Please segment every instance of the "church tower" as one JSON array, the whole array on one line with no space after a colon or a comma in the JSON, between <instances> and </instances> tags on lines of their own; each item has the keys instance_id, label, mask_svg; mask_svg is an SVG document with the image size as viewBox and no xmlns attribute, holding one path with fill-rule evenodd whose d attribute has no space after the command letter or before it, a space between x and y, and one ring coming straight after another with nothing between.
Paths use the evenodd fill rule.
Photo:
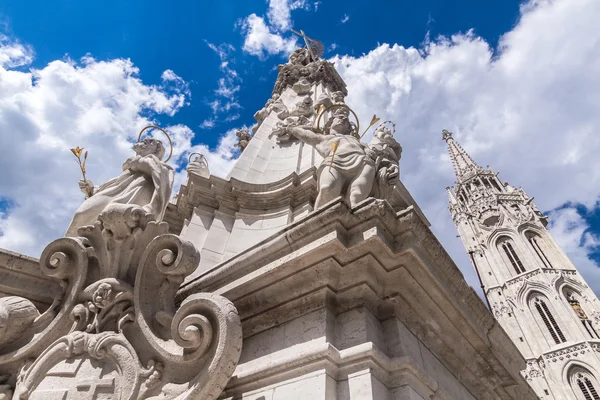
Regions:
<instances>
[{"instance_id":1,"label":"church tower","mask_svg":"<svg viewBox=\"0 0 600 400\"><path fill-rule=\"evenodd\" d=\"M501 182L496 172L478 165L453 138L452 133L444 130L443 134L456 175L455 187L447 188L449 199L449 209L459 234L479 278L484 295L495 317L527 360L527 368L521 372L541 399L565 399L600 400L600 302L546 228L547 220L524 190Z\"/></svg>"}]
</instances>

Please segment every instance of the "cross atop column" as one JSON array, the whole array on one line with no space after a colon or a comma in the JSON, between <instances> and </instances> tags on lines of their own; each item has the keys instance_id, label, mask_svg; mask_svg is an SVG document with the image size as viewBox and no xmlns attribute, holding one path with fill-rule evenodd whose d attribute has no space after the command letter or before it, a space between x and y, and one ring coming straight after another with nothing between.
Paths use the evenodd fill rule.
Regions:
<instances>
[{"instance_id":1,"label":"cross atop column","mask_svg":"<svg viewBox=\"0 0 600 400\"><path fill-rule=\"evenodd\" d=\"M314 52L313 45L312 43L317 43L319 42L315 40L310 38L305 34L303 30L297 31L293 29L291 29L292 32L297 35L303 38L307 49L313 60L317 60L317 56Z\"/></svg>"}]
</instances>

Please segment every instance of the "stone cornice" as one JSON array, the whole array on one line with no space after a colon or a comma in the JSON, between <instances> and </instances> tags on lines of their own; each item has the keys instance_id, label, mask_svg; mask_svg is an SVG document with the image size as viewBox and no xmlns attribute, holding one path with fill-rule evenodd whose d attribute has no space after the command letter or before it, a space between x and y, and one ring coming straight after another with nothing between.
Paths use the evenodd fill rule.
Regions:
<instances>
[{"instance_id":1,"label":"stone cornice","mask_svg":"<svg viewBox=\"0 0 600 400\"><path fill-rule=\"evenodd\" d=\"M175 203L170 203L165 214L165 221L169 223L171 232L180 232L185 220L189 220L195 208L199 206L216 209L227 210L232 214L242 209L246 212L256 210L260 212L287 207L296 208L305 206L315 200L318 191L317 187L316 168L313 167L299 174L293 173L278 181L266 184L255 184L244 182L234 178L227 180L214 176L207 178L190 173L187 183L181 186ZM402 182L398 180L395 184L388 200L394 209L398 210L412 205L423 221L429 226L430 224Z\"/></svg>"},{"instance_id":2,"label":"stone cornice","mask_svg":"<svg viewBox=\"0 0 600 400\"><path fill-rule=\"evenodd\" d=\"M456 372L475 395L484 393L494 387L515 385L525 364L519 352L472 288L467 285L461 273L429 229L412 207L396 213L386 201L368 199L351 210L339 199L295 222L262 242L207 271L180 289L179 295L182 299L199 290L215 291L233 301L242 318L245 336L250 336L322 307L332 307L337 314L361 305L367 307L379 318L384 319L394 315L404 319L403 323L434 352L441 352L449 370ZM418 309L425 309L428 318L418 315ZM459 341L462 351L456 354L453 349ZM428 321L436 321L436 325L430 325Z\"/></svg>"}]
</instances>

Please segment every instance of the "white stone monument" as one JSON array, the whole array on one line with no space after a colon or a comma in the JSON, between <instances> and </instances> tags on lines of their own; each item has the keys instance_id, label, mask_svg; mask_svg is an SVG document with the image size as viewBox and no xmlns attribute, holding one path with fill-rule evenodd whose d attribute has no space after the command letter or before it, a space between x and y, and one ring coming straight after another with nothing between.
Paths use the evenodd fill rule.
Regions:
<instances>
[{"instance_id":1,"label":"white stone monument","mask_svg":"<svg viewBox=\"0 0 600 400\"><path fill-rule=\"evenodd\" d=\"M33 271L34 260L19 260L18 268L9 266L17 255L8 255L6 266L0 264L0 275L17 278L4 283L0 309L0 394L13 399L175 399L316 400L535 399L535 395L520 372L527 367L521 354L430 231L429 223L399 179L400 145L385 123L376 127L372 142L362 142L359 121L344 100L347 88L331 63L321 58L320 47L301 31L307 46L292 53L288 63L281 65L271 100L257 113L253 136L244 134L243 152L226 180L211 175L203 157L189 158L188 179L172 202L152 202L153 197L170 191L171 180L163 161L157 146L138 157L150 157L150 170L131 171L96 189L86 203L103 194L73 222L68 235L49 244L41 255L38 272L23 275L18 269ZM144 199L124 202L133 182L149 173L160 177L144 186ZM45 283L52 295L34 296Z\"/></svg>"}]
</instances>

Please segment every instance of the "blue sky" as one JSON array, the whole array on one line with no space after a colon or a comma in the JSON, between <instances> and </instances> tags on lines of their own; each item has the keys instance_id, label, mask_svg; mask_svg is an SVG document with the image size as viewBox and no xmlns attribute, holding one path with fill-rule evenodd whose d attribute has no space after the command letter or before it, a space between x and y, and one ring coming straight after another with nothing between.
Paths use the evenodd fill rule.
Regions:
<instances>
[{"instance_id":1,"label":"blue sky","mask_svg":"<svg viewBox=\"0 0 600 400\"><path fill-rule=\"evenodd\" d=\"M7 33L34 47L36 55L32 66L38 68L67 55L76 61L88 53L98 60L129 58L140 70L140 76L145 84L159 84L162 71L170 69L189 83L192 95L190 104L179 111L172 119L161 115L158 119L164 124L181 123L195 128L213 115L208 103L214 100L217 80L222 76L219 56L207 45L227 43L235 47L229 63L241 76L240 89L236 97L241 107L239 120L218 122L214 128L199 130L195 139L214 147L223 132L239 125L253 123L253 115L269 97L276 77L275 65L285 60L285 54L274 56L263 61L241 50L244 39L238 22L252 13L263 15L267 14L268 3L261 0L222 1L218 0L164 2L160 1L31 1L6 0L0 3L0 18ZM323 42L327 48L326 56L337 54L361 55L370 51L380 43L398 43L406 47L421 45L428 33L432 37L473 30L494 47L501 35L515 25L519 14L519 2L510 0L477 1L473 0L447 1L364 1L348 2L326 0L318 3L317 11L296 10L293 15L293 25ZM349 17L346 23L341 22L345 15Z\"/></svg>"},{"instance_id":2,"label":"blue sky","mask_svg":"<svg viewBox=\"0 0 600 400\"><path fill-rule=\"evenodd\" d=\"M374 114L396 122L402 147L401 178L432 223L432 228L473 287L479 286L448 213L445 187L455 179L439 131L449 129L480 165L490 164L504 179L534 195L537 206L550 214L550 230L596 292L600 292L599 255L600 213L597 202L600 195L600 118L596 93L600 92L600 32L595 24L600 17L600 3L596 0L529 0L522 2L506 0L317 1L313 0L225 1L29 1L5 0L0 3L0 145L5 150L0 169L12 173L0 175L0 246L35 256L50 241L62 234L81 199L75 184L79 173L67 149L78 144L90 150L88 171L95 184L117 175L139 128L152 121L170 130L175 142L176 185L186 179L182 168L192 150L207 154L212 173L224 177L240 152L233 147L235 129L254 124L253 114L267 102L276 78L276 65L284 62L295 43L290 28L302 29L325 44L325 56L335 62L350 91L347 101L363 120Z\"/></svg>"}]
</instances>

